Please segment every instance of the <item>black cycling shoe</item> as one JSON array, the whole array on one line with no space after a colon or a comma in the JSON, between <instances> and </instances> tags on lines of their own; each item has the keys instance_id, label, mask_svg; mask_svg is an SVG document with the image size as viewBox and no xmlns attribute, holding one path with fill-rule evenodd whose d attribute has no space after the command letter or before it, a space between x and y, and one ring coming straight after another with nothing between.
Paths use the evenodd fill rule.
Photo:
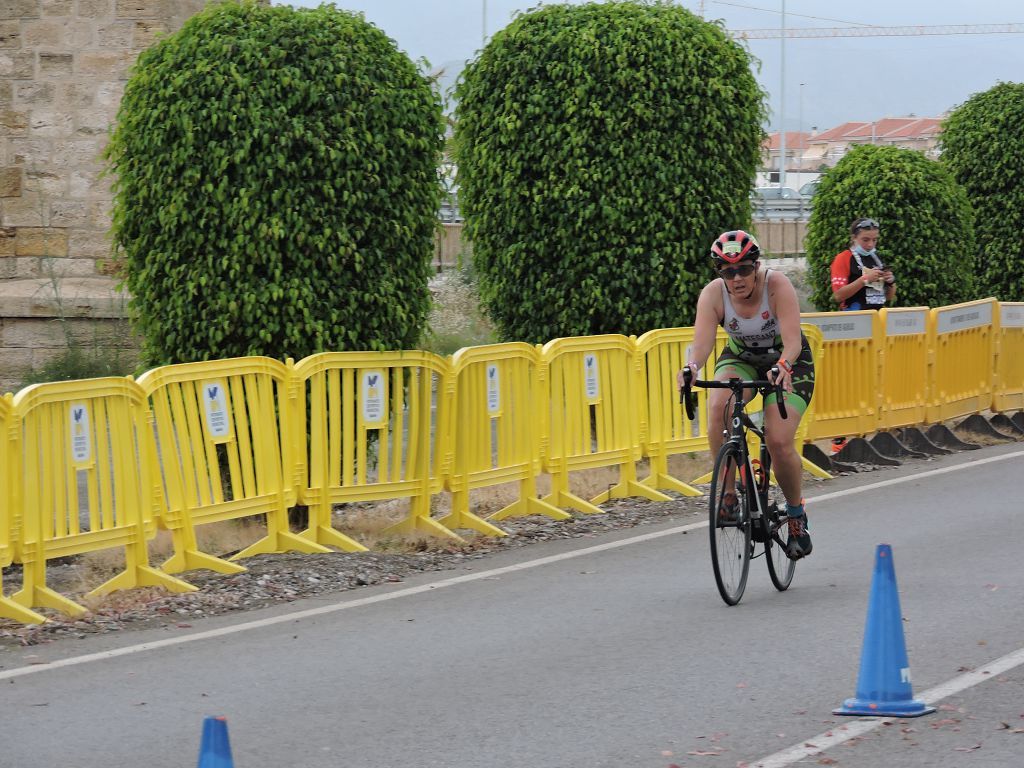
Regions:
<instances>
[{"instance_id":1,"label":"black cycling shoe","mask_svg":"<svg viewBox=\"0 0 1024 768\"><path fill-rule=\"evenodd\" d=\"M807 530L807 520L806 513L798 516L792 516L788 517L789 537L786 553L787 557L792 560L798 560L810 554L812 550L812 544L810 536Z\"/></svg>"}]
</instances>

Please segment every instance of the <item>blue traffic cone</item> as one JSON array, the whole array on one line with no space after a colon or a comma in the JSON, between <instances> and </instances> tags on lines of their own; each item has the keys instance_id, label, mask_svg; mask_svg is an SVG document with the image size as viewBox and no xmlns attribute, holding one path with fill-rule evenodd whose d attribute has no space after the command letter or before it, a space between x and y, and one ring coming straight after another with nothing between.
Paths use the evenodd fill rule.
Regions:
<instances>
[{"instance_id":1,"label":"blue traffic cone","mask_svg":"<svg viewBox=\"0 0 1024 768\"><path fill-rule=\"evenodd\" d=\"M228 734L226 717L219 717L209 716L204 719L198 764L197 768L234 768Z\"/></svg>"},{"instance_id":2,"label":"blue traffic cone","mask_svg":"<svg viewBox=\"0 0 1024 768\"><path fill-rule=\"evenodd\" d=\"M927 706L923 701L913 699L909 664L906 650L891 545L881 543L877 547L875 565L867 615L856 694L855 698L845 700L841 707L832 712L836 715L901 717L915 717L934 712L936 708Z\"/></svg>"}]
</instances>

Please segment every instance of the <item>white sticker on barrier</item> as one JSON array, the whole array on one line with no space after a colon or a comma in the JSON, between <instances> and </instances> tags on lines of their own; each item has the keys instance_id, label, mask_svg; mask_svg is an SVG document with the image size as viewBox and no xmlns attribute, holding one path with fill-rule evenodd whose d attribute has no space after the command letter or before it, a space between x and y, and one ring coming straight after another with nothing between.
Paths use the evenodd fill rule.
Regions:
<instances>
[{"instance_id":1,"label":"white sticker on barrier","mask_svg":"<svg viewBox=\"0 0 1024 768\"><path fill-rule=\"evenodd\" d=\"M1024 304L1018 303L1012 304L1000 304L1000 325L1005 328L1010 327L1024 327Z\"/></svg>"},{"instance_id":2,"label":"white sticker on barrier","mask_svg":"<svg viewBox=\"0 0 1024 768\"><path fill-rule=\"evenodd\" d=\"M824 340L870 339L873 335L873 319L875 313L867 314L856 314L836 313L838 314L826 317L802 317L801 322L813 324L821 330Z\"/></svg>"},{"instance_id":3,"label":"white sticker on barrier","mask_svg":"<svg viewBox=\"0 0 1024 768\"><path fill-rule=\"evenodd\" d=\"M362 375L362 417L364 424L368 426L379 425L385 421L387 412L385 405L386 399L386 389L384 373L378 369L373 371L364 371Z\"/></svg>"},{"instance_id":4,"label":"white sticker on barrier","mask_svg":"<svg viewBox=\"0 0 1024 768\"><path fill-rule=\"evenodd\" d=\"M488 364L486 371L487 381L487 408L489 415L494 416L499 415L500 409L500 378L497 364Z\"/></svg>"},{"instance_id":5,"label":"white sticker on barrier","mask_svg":"<svg viewBox=\"0 0 1024 768\"><path fill-rule=\"evenodd\" d=\"M890 336L901 335L924 334L927 329L927 310L887 310L886 317L886 334Z\"/></svg>"},{"instance_id":6,"label":"white sticker on barrier","mask_svg":"<svg viewBox=\"0 0 1024 768\"><path fill-rule=\"evenodd\" d=\"M588 401L593 401L598 399L600 395L598 364L597 356L594 353L584 354L585 395Z\"/></svg>"},{"instance_id":7,"label":"white sticker on barrier","mask_svg":"<svg viewBox=\"0 0 1024 768\"><path fill-rule=\"evenodd\" d=\"M92 442L90 420L87 406L83 403L76 403L71 405L69 410L70 422L70 445L72 461L75 465L91 461Z\"/></svg>"},{"instance_id":8,"label":"white sticker on barrier","mask_svg":"<svg viewBox=\"0 0 1024 768\"><path fill-rule=\"evenodd\" d=\"M229 417L227 404L228 394L223 380L202 382L202 396L206 419L206 424L209 435L213 438L223 438L231 436L231 421Z\"/></svg>"},{"instance_id":9,"label":"white sticker on barrier","mask_svg":"<svg viewBox=\"0 0 1024 768\"><path fill-rule=\"evenodd\" d=\"M945 309L937 311L937 324L936 329L939 334L956 331L960 331L992 324L992 302L987 302L969 306Z\"/></svg>"}]
</instances>

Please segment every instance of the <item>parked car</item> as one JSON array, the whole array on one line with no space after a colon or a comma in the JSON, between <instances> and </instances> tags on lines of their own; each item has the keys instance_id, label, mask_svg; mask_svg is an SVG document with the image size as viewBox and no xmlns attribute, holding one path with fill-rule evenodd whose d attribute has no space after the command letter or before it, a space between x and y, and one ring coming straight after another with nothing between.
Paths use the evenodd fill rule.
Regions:
<instances>
[{"instance_id":1,"label":"parked car","mask_svg":"<svg viewBox=\"0 0 1024 768\"><path fill-rule=\"evenodd\" d=\"M751 195L755 202L772 200L797 200L801 198L800 193L793 189L788 187L762 187L754 189Z\"/></svg>"}]
</instances>

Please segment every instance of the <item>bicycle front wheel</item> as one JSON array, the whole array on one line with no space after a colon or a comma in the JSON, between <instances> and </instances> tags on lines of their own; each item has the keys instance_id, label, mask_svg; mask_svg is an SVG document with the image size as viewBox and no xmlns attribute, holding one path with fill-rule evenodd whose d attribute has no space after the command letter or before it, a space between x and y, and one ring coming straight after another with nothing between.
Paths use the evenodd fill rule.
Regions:
<instances>
[{"instance_id":1,"label":"bicycle front wheel","mask_svg":"<svg viewBox=\"0 0 1024 768\"><path fill-rule=\"evenodd\" d=\"M767 518L770 535L765 544L767 566L772 583L778 591L785 591L791 584L795 571L796 561L790 559L786 553L789 537L788 517L781 513L776 503L770 503Z\"/></svg>"},{"instance_id":2,"label":"bicycle front wheel","mask_svg":"<svg viewBox=\"0 0 1024 768\"><path fill-rule=\"evenodd\" d=\"M742 597L748 576L752 541L750 507L751 502L744 473L739 469L743 460L739 447L727 442L720 450L715 462L710 489L709 534L712 563L717 586L722 599L729 605L736 605ZM738 503L734 509L724 505L726 493L734 492Z\"/></svg>"}]
</instances>

